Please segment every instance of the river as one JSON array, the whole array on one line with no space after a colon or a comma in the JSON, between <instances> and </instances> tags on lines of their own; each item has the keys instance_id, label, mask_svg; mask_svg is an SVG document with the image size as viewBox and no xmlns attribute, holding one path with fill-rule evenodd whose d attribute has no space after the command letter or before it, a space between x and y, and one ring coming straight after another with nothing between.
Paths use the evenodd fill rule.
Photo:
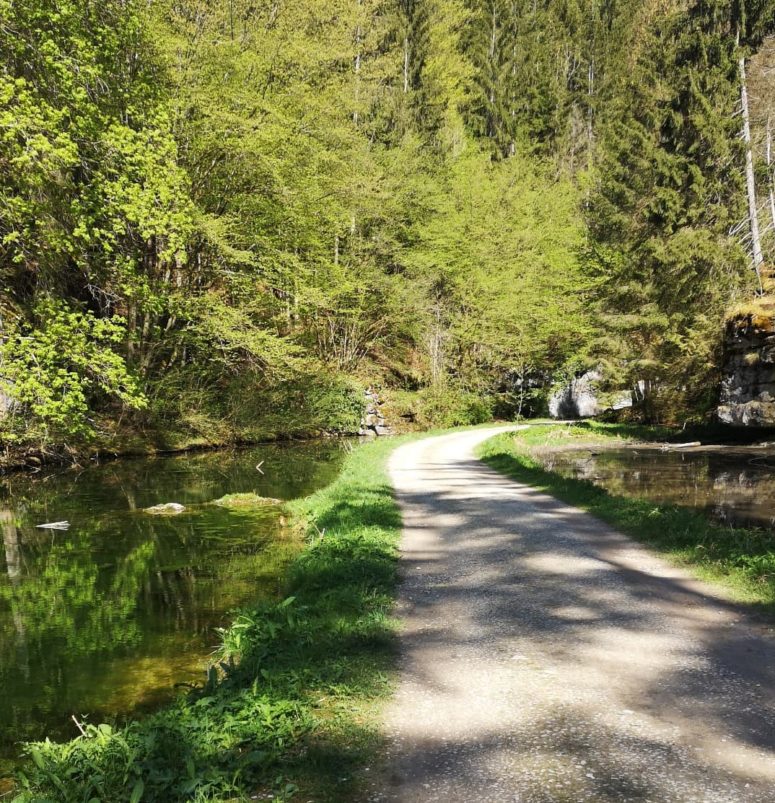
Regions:
<instances>
[{"instance_id":1,"label":"river","mask_svg":"<svg viewBox=\"0 0 775 803\"><path fill-rule=\"evenodd\" d=\"M201 681L207 657L217 640L216 627L225 624L236 607L279 594L283 569L301 545L277 506L239 511L210 503L225 494L249 492L290 501L331 483L339 471L347 442L327 441L187 454L169 457L118 460L81 470L64 470L35 476L16 474L0 480L0 519L4 548L0 557L0 770L8 770L18 755L20 741L46 737L67 738L78 734L71 716L94 723L114 720L160 705L185 684ZM183 504L186 511L174 516L149 515L144 508L169 501ZM40 529L38 524L69 520L68 530Z\"/></svg>"}]
</instances>

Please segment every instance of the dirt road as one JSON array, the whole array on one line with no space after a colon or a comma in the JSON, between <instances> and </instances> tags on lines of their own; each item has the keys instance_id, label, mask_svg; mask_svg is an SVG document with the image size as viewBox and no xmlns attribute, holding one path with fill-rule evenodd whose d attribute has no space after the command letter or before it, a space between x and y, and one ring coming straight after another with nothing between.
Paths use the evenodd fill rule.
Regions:
<instances>
[{"instance_id":1,"label":"dirt road","mask_svg":"<svg viewBox=\"0 0 775 803\"><path fill-rule=\"evenodd\" d=\"M371 801L519 802L602 801L706 801L710 803L775 802L775 638L770 627L749 623L734 605L585 513L498 475L473 457L474 446L498 430L473 430L404 445L392 456L391 473L404 517L403 583L398 614L403 622L399 688L387 710L385 726L390 741L387 776L371 797Z\"/></svg>"}]
</instances>

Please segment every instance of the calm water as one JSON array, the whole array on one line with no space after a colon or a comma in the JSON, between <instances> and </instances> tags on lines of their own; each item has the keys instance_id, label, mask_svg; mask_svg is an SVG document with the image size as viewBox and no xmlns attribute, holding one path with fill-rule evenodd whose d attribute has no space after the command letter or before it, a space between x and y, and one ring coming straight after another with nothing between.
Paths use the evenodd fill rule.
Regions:
<instances>
[{"instance_id":1,"label":"calm water","mask_svg":"<svg viewBox=\"0 0 775 803\"><path fill-rule=\"evenodd\" d=\"M95 723L163 702L174 693L174 684L202 680L204 661L217 640L213 630L227 620L230 609L277 592L281 569L299 546L274 507L251 512L230 510L207 503L227 493L251 492L287 500L303 496L335 479L344 453L341 441L295 445L279 445L160 458L117 461L78 472L66 471L44 477L13 475L0 481L0 524L4 546L0 561L0 771L17 753L19 740L77 735L71 714ZM186 505L186 512L176 516L152 516L141 511L144 507L172 501ZM36 529L37 524L62 520L71 522L68 531Z\"/></svg>"},{"instance_id":2,"label":"calm water","mask_svg":"<svg viewBox=\"0 0 775 803\"><path fill-rule=\"evenodd\" d=\"M653 446L636 446L599 451L572 449L546 452L538 456L546 468L565 476L587 479L618 494L698 508L720 522L775 529L775 449L756 447L704 447L700 449L665 451Z\"/></svg>"}]
</instances>

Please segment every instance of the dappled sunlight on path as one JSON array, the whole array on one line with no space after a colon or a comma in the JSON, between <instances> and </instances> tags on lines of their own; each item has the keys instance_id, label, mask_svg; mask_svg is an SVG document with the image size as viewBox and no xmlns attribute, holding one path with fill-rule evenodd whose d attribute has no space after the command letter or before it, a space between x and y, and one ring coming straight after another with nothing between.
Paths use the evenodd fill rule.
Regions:
<instances>
[{"instance_id":1,"label":"dappled sunlight on path","mask_svg":"<svg viewBox=\"0 0 775 803\"><path fill-rule=\"evenodd\" d=\"M771 801L775 798L775 640L767 627L748 622L738 607L589 515L499 475L472 457L475 445L500 430L476 430L404 445L394 456L390 468L404 517L403 582L399 611L403 624L399 688L385 715L390 747L388 775L373 792L373 801L706 801L716 803Z\"/></svg>"}]
</instances>

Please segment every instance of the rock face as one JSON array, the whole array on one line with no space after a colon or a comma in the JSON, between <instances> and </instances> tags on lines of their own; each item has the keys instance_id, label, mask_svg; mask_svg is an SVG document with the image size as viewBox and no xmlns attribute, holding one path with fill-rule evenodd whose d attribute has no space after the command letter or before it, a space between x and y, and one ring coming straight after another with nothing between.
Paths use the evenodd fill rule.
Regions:
<instances>
[{"instance_id":1,"label":"rock face","mask_svg":"<svg viewBox=\"0 0 775 803\"><path fill-rule=\"evenodd\" d=\"M14 402L12 398L4 392L2 388L0 388L0 419L4 418L8 414L10 413L14 406Z\"/></svg>"},{"instance_id":2,"label":"rock face","mask_svg":"<svg viewBox=\"0 0 775 803\"><path fill-rule=\"evenodd\" d=\"M376 391L370 387L364 392L365 400L365 411L362 417L358 435L375 435L380 436L393 434L392 429L387 425L386 420L380 409L384 403Z\"/></svg>"},{"instance_id":3,"label":"rock face","mask_svg":"<svg viewBox=\"0 0 775 803\"><path fill-rule=\"evenodd\" d=\"M595 383L602 379L602 374L595 368L573 379L570 383L554 393L549 400L549 413L552 418L570 419L591 417L599 413L603 409L598 400Z\"/></svg>"},{"instance_id":4,"label":"rock face","mask_svg":"<svg viewBox=\"0 0 775 803\"><path fill-rule=\"evenodd\" d=\"M603 378L602 373L599 369L592 369L584 373L554 393L549 400L549 413L552 418L561 419L573 419L593 417L605 411L629 408L633 406L633 394L629 391L600 392L597 385Z\"/></svg>"},{"instance_id":5,"label":"rock face","mask_svg":"<svg viewBox=\"0 0 775 803\"><path fill-rule=\"evenodd\" d=\"M719 420L725 423L741 426L775 426L775 317L767 315L751 315L728 322L727 327L720 400L717 412Z\"/></svg>"}]
</instances>

